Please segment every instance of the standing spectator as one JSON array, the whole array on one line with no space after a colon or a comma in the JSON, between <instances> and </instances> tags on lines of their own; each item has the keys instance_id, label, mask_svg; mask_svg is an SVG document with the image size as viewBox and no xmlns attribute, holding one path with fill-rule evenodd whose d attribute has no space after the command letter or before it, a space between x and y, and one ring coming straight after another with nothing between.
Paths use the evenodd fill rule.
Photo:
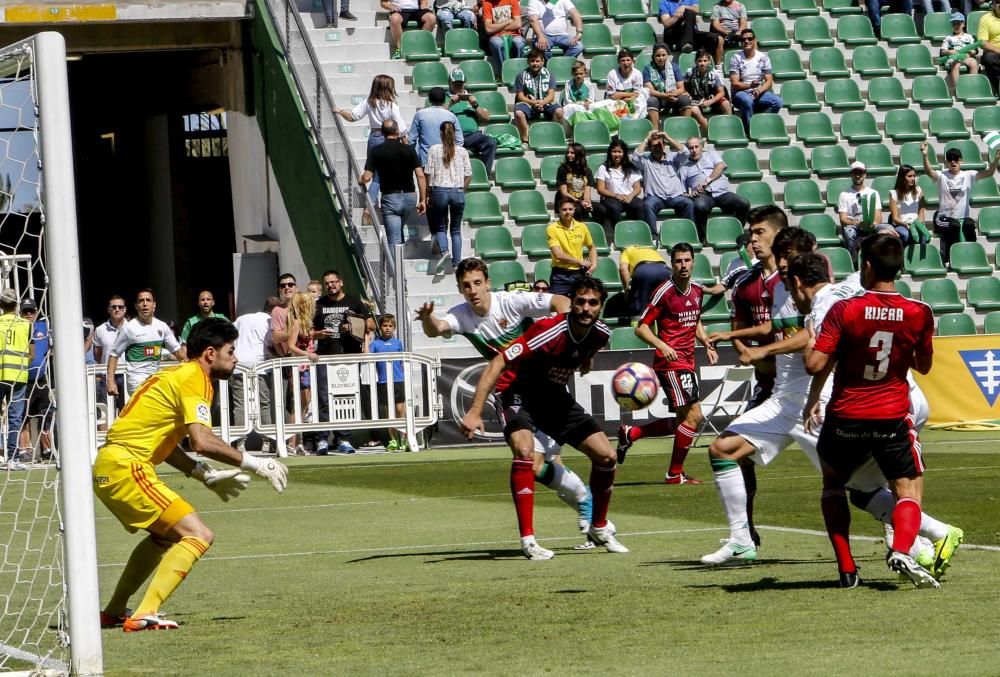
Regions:
<instances>
[{"instance_id":1,"label":"standing spectator","mask_svg":"<svg viewBox=\"0 0 1000 677\"><path fill-rule=\"evenodd\" d=\"M335 7L335 0L323 0L324 12L326 19L326 27L328 28L336 26L336 21L334 17ZM340 0L340 8L339 17L346 20L352 21L356 21L357 17L350 12L349 8L350 0Z\"/></svg>"},{"instance_id":2,"label":"standing spectator","mask_svg":"<svg viewBox=\"0 0 1000 677\"><path fill-rule=\"evenodd\" d=\"M136 390L145 380L159 369L164 348L179 361L186 360L186 351L179 343L168 325L154 316L156 305L155 295L151 288L143 288L137 294L135 304L136 317L126 322L124 326L119 332L107 363L107 387L108 395L118 396L118 387L114 377L119 359L125 358L125 379L129 395L134 394Z\"/></svg>"},{"instance_id":3,"label":"standing spectator","mask_svg":"<svg viewBox=\"0 0 1000 677\"><path fill-rule=\"evenodd\" d=\"M289 343L288 348L291 355L306 357L314 364L319 358L315 351L316 343L311 339L317 300L310 294L296 293L289 302L288 311ZM311 381L309 365L301 365L297 368L293 367L293 377L297 376L299 380L300 407L304 417L309 415L311 395ZM299 442L296 435L289 445L298 454L305 454L305 449Z\"/></svg>"},{"instance_id":4,"label":"standing spectator","mask_svg":"<svg viewBox=\"0 0 1000 677\"><path fill-rule=\"evenodd\" d=\"M747 21L748 17L746 9L741 3L735 0L720 0L713 7L710 22L710 31L722 37L715 56L716 63L722 64L723 50L727 48L733 49L741 47L741 33L748 28Z\"/></svg>"},{"instance_id":5,"label":"standing spectator","mask_svg":"<svg viewBox=\"0 0 1000 677\"><path fill-rule=\"evenodd\" d=\"M238 316L233 323L239 333L235 343L235 355L240 366L250 369L267 360L271 352L273 340L271 320L273 311L279 304L279 298L272 296L267 298L262 310ZM232 400L232 419L236 425L242 425L245 421L244 399L245 381L247 377L246 373L232 376L228 381ZM270 374L262 374L257 377L258 406L261 424L266 425L272 424Z\"/></svg>"},{"instance_id":6,"label":"standing spectator","mask_svg":"<svg viewBox=\"0 0 1000 677\"><path fill-rule=\"evenodd\" d=\"M487 173L491 173L496 156L497 146L496 140L480 131L479 124L489 122L491 111L479 105L475 96L465 90L466 76L460 68L454 68L449 76L449 92L448 106L450 111L456 115L462 134L463 141L461 145L483 162Z\"/></svg>"},{"instance_id":7,"label":"standing spectator","mask_svg":"<svg viewBox=\"0 0 1000 677\"><path fill-rule=\"evenodd\" d=\"M852 185L838 196L838 217L843 230L844 245L854 257L861 238L874 232L883 221L882 208L879 193L865 185L866 167L863 163L856 161L850 166ZM885 227L898 237L895 229Z\"/></svg>"},{"instance_id":8,"label":"standing spectator","mask_svg":"<svg viewBox=\"0 0 1000 677\"><path fill-rule=\"evenodd\" d=\"M671 46L672 50L687 53L697 49L704 49L721 54L722 37L708 32L700 31L697 27L697 19L700 9L698 0L659 0L659 21L664 26L663 41Z\"/></svg>"},{"instance_id":9,"label":"standing spectator","mask_svg":"<svg viewBox=\"0 0 1000 677\"><path fill-rule=\"evenodd\" d=\"M446 99L446 92L444 88L434 87L429 90L428 95L429 106L418 111L413 118L411 129L410 142L416 146L421 166L426 166L427 162L428 149L433 145L441 143L440 129L443 122L451 122L454 128L458 128L456 139L457 145L463 145L464 138L455 113L444 107Z\"/></svg>"},{"instance_id":10,"label":"standing spectator","mask_svg":"<svg viewBox=\"0 0 1000 677\"><path fill-rule=\"evenodd\" d=\"M667 208L673 209L678 217L695 221L694 201L686 193L683 183L679 176L677 163L679 152L667 153L666 146L667 142L677 151L686 151L685 147L665 133L654 129L648 135L632 155L631 159L642 175L645 195L643 202L644 217L655 240L658 235L658 224L657 217L659 210ZM649 153L645 152L648 146Z\"/></svg>"},{"instance_id":11,"label":"standing spectator","mask_svg":"<svg viewBox=\"0 0 1000 677\"><path fill-rule=\"evenodd\" d=\"M596 188L606 213L606 222L610 223L611 229L621 220L624 213L630 219L641 220L645 217L643 198L642 176L630 158L626 144L616 137L609 145L605 163L600 166L596 175ZM609 241L614 239L612 234Z\"/></svg>"},{"instance_id":12,"label":"standing spectator","mask_svg":"<svg viewBox=\"0 0 1000 677\"><path fill-rule=\"evenodd\" d=\"M310 280L307 285L307 289L308 293L312 295L314 299L317 299L323 295L322 284L319 280Z\"/></svg>"},{"instance_id":13,"label":"standing spectator","mask_svg":"<svg viewBox=\"0 0 1000 677\"><path fill-rule=\"evenodd\" d=\"M564 118L569 125L575 125L573 118L577 113L587 114L590 110L594 103L597 89L587 76L587 65L581 61L576 61L572 68L572 78L565 83L560 102L563 108Z\"/></svg>"},{"instance_id":14,"label":"standing spectator","mask_svg":"<svg viewBox=\"0 0 1000 677\"><path fill-rule=\"evenodd\" d=\"M381 213L389 245L403 244L404 229L413 213L424 214L426 209L426 180L415 147L404 143L400 140L396 123L390 119L382 123L382 132L385 142L373 150L366 159L365 171L358 179L358 183L363 186L377 173L381 176ZM414 174L416 174L419 195L414 194Z\"/></svg>"},{"instance_id":15,"label":"standing spectator","mask_svg":"<svg viewBox=\"0 0 1000 677\"><path fill-rule=\"evenodd\" d=\"M735 53L730 59L730 77L734 103L738 109L746 132L749 133L750 120L753 114L758 112L777 113L782 107L782 100L771 91L773 82L771 62L766 54L756 50L756 38L753 30L745 30L742 34L743 51Z\"/></svg>"},{"instance_id":16,"label":"standing spectator","mask_svg":"<svg viewBox=\"0 0 1000 677\"><path fill-rule=\"evenodd\" d=\"M981 17L977 31L976 39L983 42L982 47L983 51L980 61L983 71L989 80L995 95L1000 95L1000 0L993 0L989 12Z\"/></svg>"},{"instance_id":17,"label":"standing spectator","mask_svg":"<svg viewBox=\"0 0 1000 677\"><path fill-rule=\"evenodd\" d=\"M559 122L563 120L563 109L555 102L556 88L556 80L544 66L544 53L535 47L528 55L528 67L517 76L514 83L515 99L514 119L519 131L522 143L528 143L528 121L543 117Z\"/></svg>"},{"instance_id":18,"label":"standing spectator","mask_svg":"<svg viewBox=\"0 0 1000 677\"><path fill-rule=\"evenodd\" d=\"M695 223L702 241L706 240L707 220L714 207L719 207L724 214L733 216L739 220L741 224L745 224L750 208L749 200L733 192L729 181L724 174L726 164L718 152L705 150L700 137L690 137L686 143L688 153L686 159L680 159L680 175L688 192L694 201L695 213Z\"/></svg>"},{"instance_id":19,"label":"standing spectator","mask_svg":"<svg viewBox=\"0 0 1000 677\"><path fill-rule=\"evenodd\" d=\"M21 302L20 311L22 318L31 323L32 347L27 383L27 417L21 430L18 450L21 461L33 461L33 445L31 441L31 419L37 419L39 423L40 460L49 460L52 455L52 446L51 431L54 408L47 380L46 367L50 344L49 330L47 321L38 317L38 309L34 300L28 298Z\"/></svg>"},{"instance_id":20,"label":"standing spectator","mask_svg":"<svg viewBox=\"0 0 1000 677\"><path fill-rule=\"evenodd\" d=\"M381 317L379 324L379 335L370 342L370 353L395 353L405 351L402 342L395 337L396 325L395 315L386 314ZM392 363L393 399L396 418L404 418L406 406L403 380L405 376L403 362L395 359ZM377 400L379 408L379 417L387 417L389 399L387 362L376 362L377 378ZM388 427L389 441L385 449L389 451L410 451L407 440L401 440L396 428Z\"/></svg>"},{"instance_id":21,"label":"standing spectator","mask_svg":"<svg viewBox=\"0 0 1000 677\"><path fill-rule=\"evenodd\" d=\"M437 25L437 20L435 14L429 7L429 0L380 0L381 7L389 13L389 25L393 52L392 59L401 59L401 37L405 26L409 21L414 21L420 24L420 28L433 33Z\"/></svg>"},{"instance_id":22,"label":"standing spectator","mask_svg":"<svg viewBox=\"0 0 1000 677\"><path fill-rule=\"evenodd\" d=\"M654 46L652 61L642 70L642 81L647 93L646 105L649 119L657 131L661 128L661 116L678 115L695 118L701 128L707 131L707 122L704 118L700 109L693 106L691 98L686 92L684 83L677 63L669 59L669 52L666 44L660 43Z\"/></svg>"},{"instance_id":23,"label":"standing spectator","mask_svg":"<svg viewBox=\"0 0 1000 677\"><path fill-rule=\"evenodd\" d=\"M591 189L595 184L594 177L587 163L586 151L580 143L569 143L567 149L564 161L558 168L556 178L557 188L554 202L557 211L560 204L567 202L573 203L575 209L574 218L578 221L588 221L592 220L601 223L605 222L605 213L602 205L593 203L591 199Z\"/></svg>"},{"instance_id":24,"label":"standing spectator","mask_svg":"<svg viewBox=\"0 0 1000 677\"><path fill-rule=\"evenodd\" d=\"M597 251L587 226L574 218L574 205L566 200L557 209L559 219L549 224L546 229L547 243L551 252L552 273L549 281L552 293L567 296L578 278L592 272L597 264ZM583 247L589 248L588 259L583 258Z\"/></svg>"},{"instance_id":25,"label":"standing spectator","mask_svg":"<svg viewBox=\"0 0 1000 677\"><path fill-rule=\"evenodd\" d=\"M905 243L908 239L912 244L928 244L930 240L928 231L925 226L925 212L926 206L925 197L922 189L917 183L915 168L910 165L902 164L898 171L894 188L890 190L889 197L890 224L899 232Z\"/></svg>"},{"instance_id":26,"label":"standing spectator","mask_svg":"<svg viewBox=\"0 0 1000 677\"><path fill-rule=\"evenodd\" d=\"M451 264L456 268L461 259L462 234L461 229L465 203L465 191L471 182L472 172L468 152L456 143L456 128L449 120L440 124L440 143L431 147L425 169L430 191L430 205L428 211L428 221L433 240L432 248L443 259L449 253L448 235L451 241Z\"/></svg>"},{"instance_id":27,"label":"standing spectator","mask_svg":"<svg viewBox=\"0 0 1000 677\"><path fill-rule=\"evenodd\" d=\"M193 327L200 321L209 317L219 317L225 319L225 315L214 312L215 301L214 296L211 291L203 290L198 295L198 304L199 312L187 319L182 328L180 335L180 341L182 345L186 344L188 335Z\"/></svg>"},{"instance_id":28,"label":"standing spectator","mask_svg":"<svg viewBox=\"0 0 1000 677\"><path fill-rule=\"evenodd\" d=\"M583 32L582 17L571 0L549 0L545 2L538 0L530 0L525 10L535 37L535 48L543 50L546 61L552 57L552 47L557 46L561 48L564 56L576 57L583 53L584 46L581 40Z\"/></svg>"},{"instance_id":29,"label":"standing spectator","mask_svg":"<svg viewBox=\"0 0 1000 677\"><path fill-rule=\"evenodd\" d=\"M927 151L927 142L921 144L925 174L938 185L939 195L939 206L934 215L934 229L941 239L941 253L943 263L947 266L950 262L950 250L953 243L961 241L973 241L977 239L974 220L970 216L970 197L975 181L993 176L1000 162L1000 152L995 156L991 164L979 172L961 169L962 153L957 147L947 150L945 156L948 169L939 173L931 166Z\"/></svg>"},{"instance_id":30,"label":"standing spectator","mask_svg":"<svg viewBox=\"0 0 1000 677\"><path fill-rule=\"evenodd\" d=\"M975 42L975 37L965 32L965 18L961 12L953 12L950 17L953 34L944 37L940 52L941 56L948 56L955 55L958 51L970 46ZM965 52L963 56L948 60L944 65L950 76L950 86L952 95L954 95L961 66L965 65L971 75L978 73L979 65L975 57L979 54L977 49L972 49ZM929 4L930 0L925 0Z\"/></svg>"},{"instance_id":31,"label":"standing spectator","mask_svg":"<svg viewBox=\"0 0 1000 677\"><path fill-rule=\"evenodd\" d=\"M888 4L890 13L904 13L912 16L913 12L913 0L862 0L866 12L872 24L875 36L880 39L881 37L880 27L881 21L881 5Z\"/></svg>"},{"instance_id":32,"label":"standing spectator","mask_svg":"<svg viewBox=\"0 0 1000 677\"><path fill-rule=\"evenodd\" d=\"M643 74L634 69L634 57L628 49L621 49L617 56L618 67L608 73L605 91L606 99L625 102L628 107L628 114L623 117L629 119L642 119L646 117L647 107L647 91L643 85Z\"/></svg>"},{"instance_id":33,"label":"standing spectator","mask_svg":"<svg viewBox=\"0 0 1000 677\"><path fill-rule=\"evenodd\" d=\"M374 148L382 144L385 140L382 134L382 123L387 120L392 120L396 123L399 137L405 138L409 127L402 117L397 101L394 79L388 75L381 74L374 77L368 98L360 102L352 110L333 108L333 112L350 122L366 119L369 127L366 156L370 156ZM379 176L375 174L368 188L370 200L374 203L377 198L380 186Z\"/></svg>"},{"instance_id":34,"label":"standing spectator","mask_svg":"<svg viewBox=\"0 0 1000 677\"><path fill-rule=\"evenodd\" d=\"M463 27L475 30L477 27L477 21L475 13L460 0L435 0L434 6L438 23L442 26L445 32L453 28L456 21Z\"/></svg>"},{"instance_id":35,"label":"standing spectator","mask_svg":"<svg viewBox=\"0 0 1000 677\"><path fill-rule=\"evenodd\" d=\"M707 116L711 113L718 113L728 115L732 114L732 106L727 97L727 92L722 79L721 70L713 67L712 58L706 50L699 50L695 59L695 65L688 69L685 75L685 89L692 100L692 104L700 109L704 123L701 130L703 136L707 137L708 127Z\"/></svg>"},{"instance_id":36,"label":"standing spectator","mask_svg":"<svg viewBox=\"0 0 1000 677\"><path fill-rule=\"evenodd\" d=\"M18 299L14 289L4 289L0 294L0 367L0 401L6 400L7 434L5 449L5 461L9 470L23 469L17 454L17 447L27 401L27 387L30 363L33 357L32 330L31 323L18 315Z\"/></svg>"},{"instance_id":37,"label":"standing spectator","mask_svg":"<svg viewBox=\"0 0 1000 677\"><path fill-rule=\"evenodd\" d=\"M271 311L272 351L276 357L284 357L289 355L288 344L289 333L287 325L288 321L288 305L292 297L298 290L295 276L289 273L280 274L277 281L277 292L278 304Z\"/></svg>"},{"instance_id":38,"label":"standing spectator","mask_svg":"<svg viewBox=\"0 0 1000 677\"><path fill-rule=\"evenodd\" d=\"M119 332L126 322L125 314L126 306L123 296L114 295L109 299L107 308L108 320L97 327L94 333L94 351L96 362L101 365L106 365ZM107 398L107 373L96 373L97 403L104 403ZM116 400L116 409L120 410L124 405L124 375L115 375L119 394Z\"/></svg>"},{"instance_id":39,"label":"standing spectator","mask_svg":"<svg viewBox=\"0 0 1000 677\"><path fill-rule=\"evenodd\" d=\"M633 317L638 315L645 309L657 287L671 277L671 268L654 247L632 245L625 248L620 254L619 275L627 295L628 313Z\"/></svg>"},{"instance_id":40,"label":"standing spectator","mask_svg":"<svg viewBox=\"0 0 1000 677\"><path fill-rule=\"evenodd\" d=\"M509 58L518 58L524 55L525 43L521 33L521 10L519 0L497 0L493 2L483 0L483 25L489 38L489 47L497 63L496 76L500 78L503 62Z\"/></svg>"}]
</instances>

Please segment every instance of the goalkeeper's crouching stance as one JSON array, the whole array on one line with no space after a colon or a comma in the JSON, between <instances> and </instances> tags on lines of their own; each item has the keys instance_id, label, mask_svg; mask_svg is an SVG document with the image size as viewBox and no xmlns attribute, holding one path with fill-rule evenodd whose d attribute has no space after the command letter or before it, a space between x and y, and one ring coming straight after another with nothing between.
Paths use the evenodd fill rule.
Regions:
<instances>
[{"instance_id":1,"label":"goalkeeper's crouching stance","mask_svg":"<svg viewBox=\"0 0 1000 677\"><path fill-rule=\"evenodd\" d=\"M160 607L210 547L214 537L192 506L156 477L155 466L165 462L205 484L224 501L239 494L250 483L250 472L268 480L280 494L287 485L287 468L275 460L259 459L238 451L212 433L210 407L213 396L212 379L229 379L237 364L233 346L239 332L223 318L208 318L196 324L187 341L188 361L179 366L164 369L148 378L135 392L108 432L106 444L99 450L93 469L95 494L131 533L143 529L150 534L134 548L111 598L101 614L102 627L122 626L125 632L177 628L177 623L159 615ZM222 471L196 461L177 446L187 437L192 451L235 468ZM127 602L152 573L153 579L133 614L126 611Z\"/></svg>"}]
</instances>

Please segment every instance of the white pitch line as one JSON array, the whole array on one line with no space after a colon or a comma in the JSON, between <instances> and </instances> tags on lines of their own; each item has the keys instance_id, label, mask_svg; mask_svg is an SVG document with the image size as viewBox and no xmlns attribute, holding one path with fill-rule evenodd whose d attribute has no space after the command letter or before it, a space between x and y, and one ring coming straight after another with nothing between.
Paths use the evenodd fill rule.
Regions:
<instances>
[{"instance_id":1,"label":"white pitch line","mask_svg":"<svg viewBox=\"0 0 1000 677\"><path fill-rule=\"evenodd\" d=\"M68 672L69 666L64 662L57 659L49 658L43 658L38 655L30 653L6 644L0 643L0 654L7 656L14 659L30 663L39 667L66 672Z\"/></svg>"}]
</instances>

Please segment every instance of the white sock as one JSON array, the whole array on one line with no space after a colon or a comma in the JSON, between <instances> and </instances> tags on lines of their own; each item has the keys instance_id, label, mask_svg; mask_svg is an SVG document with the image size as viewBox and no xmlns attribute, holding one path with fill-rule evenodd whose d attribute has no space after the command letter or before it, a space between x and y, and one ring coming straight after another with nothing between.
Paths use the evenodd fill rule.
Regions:
<instances>
[{"instance_id":1,"label":"white sock","mask_svg":"<svg viewBox=\"0 0 1000 677\"><path fill-rule=\"evenodd\" d=\"M545 485L556 492L560 499L576 511L579 507L579 503L586 499L589 493L581 478L570 469L560 464L552 463L552 478Z\"/></svg>"},{"instance_id":2,"label":"white sock","mask_svg":"<svg viewBox=\"0 0 1000 677\"><path fill-rule=\"evenodd\" d=\"M883 523L891 525L892 515L896 501L892 494L888 489L882 488L874 494L864 509L872 515L877 520Z\"/></svg>"},{"instance_id":3,"label":"white sock","mask_svg":"<svg viewBox=\"0 0 1000 677\"><path fill-rule=\"evenodd\" d=\"M929 539L930 541L935 542L944 538L948 535L948 525L932 517L925 513L921 513L921 521L919 529L919 534Z\"/></svg>"},{"instance_id":4,"label":"white sock","mask_svg":"<svg viewBox=\"0 0 1000 677\"><path fill-rule=\"evenodd\" d=\"M736 467L719 472L714 473L715 482L729 523L731 540L738 545L752 545L748 524L748 519L746 510L747 494L742 472L739 467Z\"/></svg>"}]
</instances>

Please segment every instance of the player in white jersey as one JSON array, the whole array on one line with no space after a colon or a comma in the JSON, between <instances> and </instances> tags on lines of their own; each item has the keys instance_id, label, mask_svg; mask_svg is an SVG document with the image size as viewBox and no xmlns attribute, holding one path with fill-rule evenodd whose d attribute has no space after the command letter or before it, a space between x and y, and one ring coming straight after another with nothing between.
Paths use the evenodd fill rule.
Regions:
<instances>
[{"instance_id":1,"label":"player in white jersey","mask_svg":"<svg viewBox=\"0 0 1000 677\"><path fill-rule=\"evenodd\" d=\"M107 365L107 393L112 396L118 396L118 391L114 376L119 359L124 357L126 364L126 383L130 396L151 375L159 369L162 353L164 348L179 361L183 362L186 358L186 353L166 323L154 317L156 307L155 294L149 288L138 291L135 304L136 317L126 322L118 334L111 350Z\"/></svg>"},{"instance_id":2,"label":"player in white jersey","mask_svg":"<svg viewBox=\"0 0 1000 677\"><path fill-rule=\"evenodd\" d=\"M507 292L503 291L491 292L487 265L478 258L466 258L456 268L456 280L465 302L453 307L441 318L433 317L434 303L425 303L417 313L427 337L449 337L456 334L464 335L484 358L491 359L524 333L534 320L556 313L568 312L570 303L566 296L524 291ZM584 534L589 529L592 506L592 498L588 487L572 470L562 465L561 447L539 430L536 434L533 467L536 480L554 490L558 496L578 513L578 525Z\"/></svg>"}]
</instances>

